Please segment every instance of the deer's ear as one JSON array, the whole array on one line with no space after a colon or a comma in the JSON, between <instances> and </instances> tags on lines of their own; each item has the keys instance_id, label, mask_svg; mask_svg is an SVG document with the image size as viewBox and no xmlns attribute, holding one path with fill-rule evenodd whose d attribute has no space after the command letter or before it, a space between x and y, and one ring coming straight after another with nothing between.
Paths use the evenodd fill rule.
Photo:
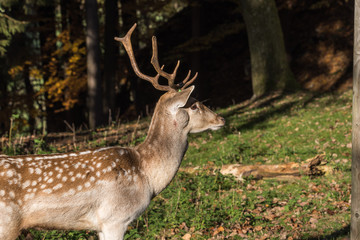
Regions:
<instances>
[{"instance_id":1,"label":"deer's ear","mask_svg":"<svg viewBox=\"0 0 360 240\"><path fill-rule=\"evenodd\" d=\"M192 86L187 88L186 89L176 93L176 95L172 98L171 103L171 109L173 112L173 113L177 112L178 109L185 106L191 94L195 87L196 86Z\"/></svg>"}]
</instances>

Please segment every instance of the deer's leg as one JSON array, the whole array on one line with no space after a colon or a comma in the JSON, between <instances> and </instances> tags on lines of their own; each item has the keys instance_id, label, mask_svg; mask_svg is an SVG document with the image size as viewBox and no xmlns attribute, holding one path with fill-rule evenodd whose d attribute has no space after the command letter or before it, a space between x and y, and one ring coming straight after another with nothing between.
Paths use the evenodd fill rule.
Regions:
<instances>
[{"instance_id":1,"label":"deer's leg","mask_svg":"<svg viewBox=\"0 0 360 240\"><path fill-rule=\"evenodd\" d=\"M100 240L123 240L127 227L128 224L125 224L117 222L115 223L110 223L104 224L102 230L101 234L99 234Z\"/></svg>"},{"instance_id":2,"label":"deer's leg","mask_svg":"<svg viewBox=\"0 0 360 240\"><path fill-rule=\"evenodd\" d=\"M0 204L0 240L14 240L17 238L20 233L20 229L19 225L20 218L16 209L10 206L7 206L3 204Z\"/></svg>"},{"instance_id":3,"label":"deer's leg","mask_svg":"<svg viewBox=\"0 0 360 240\"><path fill-rule=\"evenodd\" d=\"M99 240L105 240L104 234L102 232L98 232L98 234Z\"/></svg>"}]
</instances>

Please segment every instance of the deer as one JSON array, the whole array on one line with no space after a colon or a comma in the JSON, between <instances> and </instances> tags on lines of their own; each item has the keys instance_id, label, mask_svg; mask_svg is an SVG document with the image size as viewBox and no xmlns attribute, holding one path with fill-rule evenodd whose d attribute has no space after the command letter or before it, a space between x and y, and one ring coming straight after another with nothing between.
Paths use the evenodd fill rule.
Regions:
<instances>
[{"instance_id":1,"label":"deer","mask_svg":"<svg viewBox=\"0 0 360 240\"><path fill-rule=\"evenodd\" d=\"M158 74L154 77L141 73L137 65L131 43L131 35L136 27L135 23L123 38L115 37L115 40L120 41L128 54L132 68L138 77L149 82L158 90L165 91L156 104L145 141L134 147L122 147L116 146L96 148L77 152L34 155L0 156L0 240L13 240L17 238L22 230L31 228L71 230L92 230L97 232L100 240L122 240L129 224L144 212L149 205L151 200L167 187L176 174L188 147L188 134L210 130L218 130L226 124L224 118L212 111L200 102L190 96L194 89L190 84L196 79L198 73L190 80L191 70L184 80L176 85L175 78L180 61L178 61L173 73L168 73L163 70L165 66L160 67L158 60L157 39L152 37L152 48L153 52L151 63ZM158 84L160 75L169 81L167 85Z\"/></svg>"}]
</instances>

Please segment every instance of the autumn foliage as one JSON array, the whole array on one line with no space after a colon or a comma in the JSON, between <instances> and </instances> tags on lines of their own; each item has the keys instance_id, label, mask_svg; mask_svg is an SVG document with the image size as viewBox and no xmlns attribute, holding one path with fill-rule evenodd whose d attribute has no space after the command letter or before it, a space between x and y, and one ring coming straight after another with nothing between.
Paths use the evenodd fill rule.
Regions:
<instances>
[{"instance_id":1,"label":"autumn foliage","mask_svg":"<svg viewBox=\"0 0 360 240\"><path fill-rule=\"evenodd\" d=\"M80 93L86 90L86 48L84 42L84 40L79 38L72 41L70 39L69 31L65 30L55 39L51 40L47 44L57 45L61 46L51 54L49 64L44 68L49 76L48 80L45 83L39 94L46 93L46 95L49 100L49 106L53 107L55 102L61 102L62 108L55 110L57 111L70 110L79 100Z\"/></svg>"}]
</instances>

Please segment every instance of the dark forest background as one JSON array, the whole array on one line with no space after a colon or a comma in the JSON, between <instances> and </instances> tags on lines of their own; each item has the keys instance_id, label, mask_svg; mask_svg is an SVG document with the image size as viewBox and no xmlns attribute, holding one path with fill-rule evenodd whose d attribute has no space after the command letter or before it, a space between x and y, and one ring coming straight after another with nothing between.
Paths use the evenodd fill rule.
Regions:
<instances>
[{"instance_id":1,"label":"dark forest background","mask_svg":"<svg viewBox=\"0 0 360 240\"><path fill-rule=\"evenodd\" d=\"M183 79L189 70L199 73L194 96L211 107L223 107L252 98L257 98L275 91L283 92L304 90L316 92L341 91L350 88L352 81L353 14L354 2L349 0L276 0L274 10L267 4L274 1L220 0L185 1L103 0L68 1L64 0L49 1L41 0L6 0L0 2L0 135L8 135L9 131L26 134L42 134L65 131L69 125L77 129L89 129L125 120L133 120L150 114L161 92L157 91L148 82L138 79L134 74L122 45L114 40L114 36L123 36L134 23L138 24L132 38L135 55L141 70L150 75L155 73L150 63L151 53L151 36L156 35L158 40L160 64L166 64L165 71L172 71L178 59L182 60L177 79ZM272 33L278 43L284 41L286 62L290 68L291 77L296 83L285 87L265 88L261 94L255 94L254 79L257 62L271 62L278 54L270 48L255 59L252 54L257 43L251 39L254 48L249 48L249 33L254 30L267 41ZM273 23L272 19L266 19L267 10L280 19L281 32L271 27L264 28L268 22ZM252 17L258 20L255 25L248 21ZM276 75L267 77L278 83ZM258 3L257 7L248 2Z\"/></svg>"}]
</instances>

